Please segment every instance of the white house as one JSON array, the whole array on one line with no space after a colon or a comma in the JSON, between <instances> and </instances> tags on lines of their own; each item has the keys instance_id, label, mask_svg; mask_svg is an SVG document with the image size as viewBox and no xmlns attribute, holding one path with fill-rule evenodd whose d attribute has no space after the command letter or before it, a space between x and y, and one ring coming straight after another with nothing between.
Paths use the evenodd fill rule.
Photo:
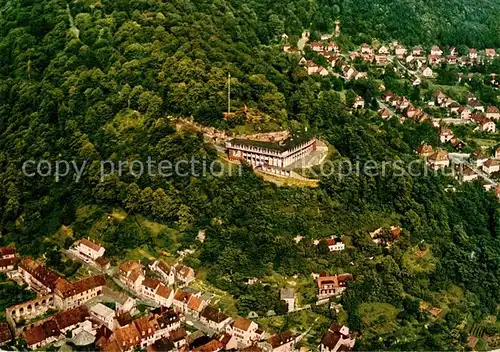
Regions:
<instances>
[{"instance_id":1,"label":"white house","mask_svg":"<svg viewBox=\"0 0 500 352\"><path fill-rule=\"evenodd\" d=\"M76 247L77 251L93 260L95 260L104 255L105 249L105 248L86 238L82 238L78 243Z\"/></svg>"},{"instance_id":2,"label":"white house","mask_svg":"<svg viewBox=\"0 0 500 352\"><path fill-rule=\"evenodd\" d=\"M226 332L234 337L236 341L238 348L244 348L251 345L256 342L260 341L264 334L264 332L260 329L256 323L250 320L241 317L237 317L234 322L226 327Z\"/></svg>"},{"instance_id":3,"label":"white house","mask_svg":"<svg viewBox=\"0 0 500 352\"><path fill-rule=\"evenodd\" d=\"M500 170L500 166L498 162L496 160L492 159L488 159L482 166L483 171L489 174L496 172L497 172Z\"/></svg>"},{"instance_id":4,"label":"white house","mask_svg":"<svg viewBox=\"0 0 500 352\"><path fill-rule=\"evenodd\" d=\"M291 312L295 310L295 292L293 288L282 288L280 291L280 299L284 301L287 304L288 310L286 311Z\"/></svg>"},{"instance_id":5,"label":"white house","mask_svg":"<svg viewBox=\"0 0 500 352\"><path fill-rule=\"evenodd\" d=\"M328 248L330 252L337 251L341 251L345 249L345 245L342 240L341 238L335 237L336 238L332 238L328 239L325 241Z\"/></svg>"},{"instance_id":6,"label":"white house","mask_svg":"<svg viewBox=\"0 0 500 352\"><path fill-rule=\"evenodd\" d=\"M200 321L201 323L218 332L224 331L225 327L231 322L231 318L227 315L219 310L208 305L203 309L200 315Z\"/></svg>"},{"instance_id":7,"label":"white house","mask_svg":"<svg viewBox=\"0 0 500 352\"><path fill-rule=\"evenodd\" d=\"M115 311L112 309L106 306L101 303L97 303L97 304L91 307L90 310L90 316L97 320L103 324L108 328L113 331L115 328L114 322L115 316Z\"/></svg>"}]
</instances>

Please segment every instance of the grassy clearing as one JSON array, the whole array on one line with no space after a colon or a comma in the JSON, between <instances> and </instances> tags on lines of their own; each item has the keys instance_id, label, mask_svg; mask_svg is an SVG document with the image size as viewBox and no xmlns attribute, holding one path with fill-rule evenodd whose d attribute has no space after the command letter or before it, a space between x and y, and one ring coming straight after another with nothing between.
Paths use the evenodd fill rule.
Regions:
<instances>
[{"instance_id":1,"label":"grassy clearing","mask_svg":"<svg viewBox=\"0 0 500 352\"><path fill-rule=\"evenodd\" d=\"M412 248L407 251L403 256L403 263L404 267L411 271L415 273L430 273L435 271L437 260L433 255L429 246L425 250L421 251L418 249Z\"/></svg>"},{"instance_id":2,"label":"grassy clearing","mask_svg":"<svg viewBox=\"0 0 500 352\"><path fill-rule=\"evenodd\" d=\"M190 287L194 288L202 292L207 293L211 293L215 295L211 302L212 305L217 307L227 314L235 317L238 313L235 301L233 297L226 292L217 288L213 286L203 279L199 278L204 276L203 272L202 274L197 274L198 278L190 284Z\"/></svg>"},{"instance_id":3,"label":"grassy clearing","mask_svg":"<svg viewBox=\"0 0 500 352\"><path fill-rule=\"evenodd\" d=\"M399 311L398 309L390 304L386 303L374 302L376 303L364 303L360 305L359 310L363 324L365 325L370 333L377 335L389 333L395 330L397 326L396 317Z\"/></svg>"}]
</instances>

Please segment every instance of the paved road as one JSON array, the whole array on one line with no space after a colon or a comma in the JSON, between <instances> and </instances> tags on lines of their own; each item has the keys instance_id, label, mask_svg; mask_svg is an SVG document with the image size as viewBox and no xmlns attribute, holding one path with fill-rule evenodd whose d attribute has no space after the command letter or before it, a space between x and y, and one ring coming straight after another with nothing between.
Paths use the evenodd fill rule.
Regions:
<instances>
[{"instance_id":1,"label":"paved road","mask_svg":"<svg viewBox=\"0 0 500 352\"><path fill-rule=\"evenodd\" d=\"M304 35L304 33L302 33L302 37L298 40L297 45L298 49L302 51L306 43L308 42L309 38Z\"/></svg>"},{"instance_id":2,"label":"paved road","mask_svg":"<svg viewBox=\"0 0 500 352\"><path fill-rule=\"evenodd\" d=\"M457 118L433 118L432 121L435 122L445 122L446 124L455 125L462 125L469 124L473 121L469 120L465 120Z\"/></svg>"},{"instance_id":3,"label":"paved road","mask_svg":"<svg viewBox=\"0 0 500 352\"><path fill-rule=\"evenodd\" d=\"M468 166L476 173L491 185L495 187L497 186L497 182L490 178L490 176L486 173L476 166L472 164L467 160L469 155L465 153L450 153L449 155L450 159L456 163L461 163Z\"/></svg>"}]
</instances>

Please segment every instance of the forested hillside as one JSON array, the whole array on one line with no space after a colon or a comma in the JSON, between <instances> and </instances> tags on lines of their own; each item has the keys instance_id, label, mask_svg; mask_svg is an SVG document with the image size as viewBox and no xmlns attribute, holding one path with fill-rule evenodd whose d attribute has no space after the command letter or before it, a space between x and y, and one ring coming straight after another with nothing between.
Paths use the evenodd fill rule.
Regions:
<instances>
[{"instance_id":1,"label":"forested hillside","mask_svg":"<svg viewBox=\"0 0 500 352\"><path fill-rule=\"evenodd\" d=\"M249 291L245 279L278 273L285 275L348 270L357 278L342 301L348 312L350 328L361 333L359 350L392 349L459 349L467 337L450 334L468 313L477 319L496 313L500 298L500 215L496 198L477 184L461 185L443 176L399 177L391 168L385 176L354 175L346 178L323 177L318 188L280 187L264 182L246 167L242 176L209 177L112 177L100 182L99 160L162 159L218 158L216 150L197 133L177 133L169 116L194 116L196 121L223 129L231 126L221 117L226 105L226 78L230 72L234 104L261 111L280 127L309 127L337 149L336 159L402 161L414 160L413 148L432 128L427 124L383 122L369 113L353 113L342 104L342 94L334 89L339 81L318 80L307 75L294 58L284 55L278 44L281 33L299 33L310 24L313 30L330 31L336 18L342 19L343 41L361 42L376 36L381 40L398 39L410 44L473 45L479 47L500 46L499 1L358 1L294 1L84 0L69 2L58 0L13 0L0 3L0 204L2 243L14 243L24 255L42 256L54 243L47 241L62 225L72 226L79 238L86 235L100 214L117 207L166 225L179 233L182 248L194 245L198 229L207 229L207 240L188 261L194 268L206 270L208 281L236 296L242 314L256 307L252 295L267 293ZM118 256L141 245L161 247L170 243L168 238L155 239L147 232L138 233L133 221L125 221L118 226L102 228L100 240L108 247L110 256ZM26 178L22 173L23 162L30 159L62 159L91 163L80 183L68 176L57 183L52 177ZM453 287L463 291L462 300L448 302L449 308L443 321L431 321L419 312L418 300L437 301ZM363 314L362 303L389 303L400 312L382 329L374 329ZM311 240L332 234L351 235L353 248L334 258L311 245ZM372 244L367 235L369 230L395 224L405 228L403 239L388 250ZM416 249L433 256L431 266L420 268L409 259ZM98 206L99 214L80 220L77 213L83 206ZM376 94L373 82L359 83L370 95ZM293 238L299 234L307 239L297 245ZM456 192L445 191L451 183Z\"/></svg>"}]
</instances>

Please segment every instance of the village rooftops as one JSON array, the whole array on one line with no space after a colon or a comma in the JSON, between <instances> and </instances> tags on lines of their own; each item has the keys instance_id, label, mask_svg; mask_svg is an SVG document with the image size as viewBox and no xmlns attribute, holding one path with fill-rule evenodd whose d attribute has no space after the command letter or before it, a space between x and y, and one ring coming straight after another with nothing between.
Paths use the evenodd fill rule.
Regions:
<instances>
[{"instance_id":1,"label":"village rooftops","mask_svg":"<svg viewBox=\"0 0 500 352\"><path fill-rule=\"evenodd\" d=\"M0 345L4 344L12 340L12 335L8 323L0 322Z\"/></svg>"},{"instance_id":2,"label":"village rooftops","mask_svg":"<svg viewBox=\"0 0 500 352\"><path fill-rule=\"evenodd\" d=\"M51 319L29 330L24 333L24 337L28 345L35 345L51 337L57 336L61 333L55 321Z\"/></svg>"},{"instance_id":3,"label":"village rooftops","mask_svg":"<svg viewBox=\"0 0 500 352\"><path fill-rule=\"evenodd\" d=\"M59 313L55 316L55 320L59 329L63 330L69 327L77 324L84 321L89 316L89 312L86 306L83 305L72 309L69 309Z\"/></svg>"},{"instance_id":4,"label":"village rooftops","mask_svg":"<svg viewBox=\"0 0 500 352\"><path fill-rule=\"evenodd\" d=\"M16 253L15 249L16 248L8 246L10 247L6 247L0 248L0 258L5 256L9 256L17 254Z\"/></svg>"},{"instance_id":5,"label":"village rooftops","mask_svg":"<svg viewBox=\"0 0 500 352\"><path fill-rule=\"evenodd\" d=\"M288 151L292 149L310 141L315 138L313 134L306 132L293 134L287 138L281 141L262 141L243 139L234 139L228 142L232 146L244 146L261 148L270 150L271 151L280 152L280 153Z\"/></svg>"},{"instance_id":6,"label":"village rooftops","mask_svg":"<svg viewBox=\"0 0 500 352\"><path fill-rule=\"evenodd\" d=\"M82 238L80 241L80 243L96 252L98 252L100 251L102 247L95 243L96 242L90 241L90 240L86 238Z\"/></svg>"}]
</instances>

